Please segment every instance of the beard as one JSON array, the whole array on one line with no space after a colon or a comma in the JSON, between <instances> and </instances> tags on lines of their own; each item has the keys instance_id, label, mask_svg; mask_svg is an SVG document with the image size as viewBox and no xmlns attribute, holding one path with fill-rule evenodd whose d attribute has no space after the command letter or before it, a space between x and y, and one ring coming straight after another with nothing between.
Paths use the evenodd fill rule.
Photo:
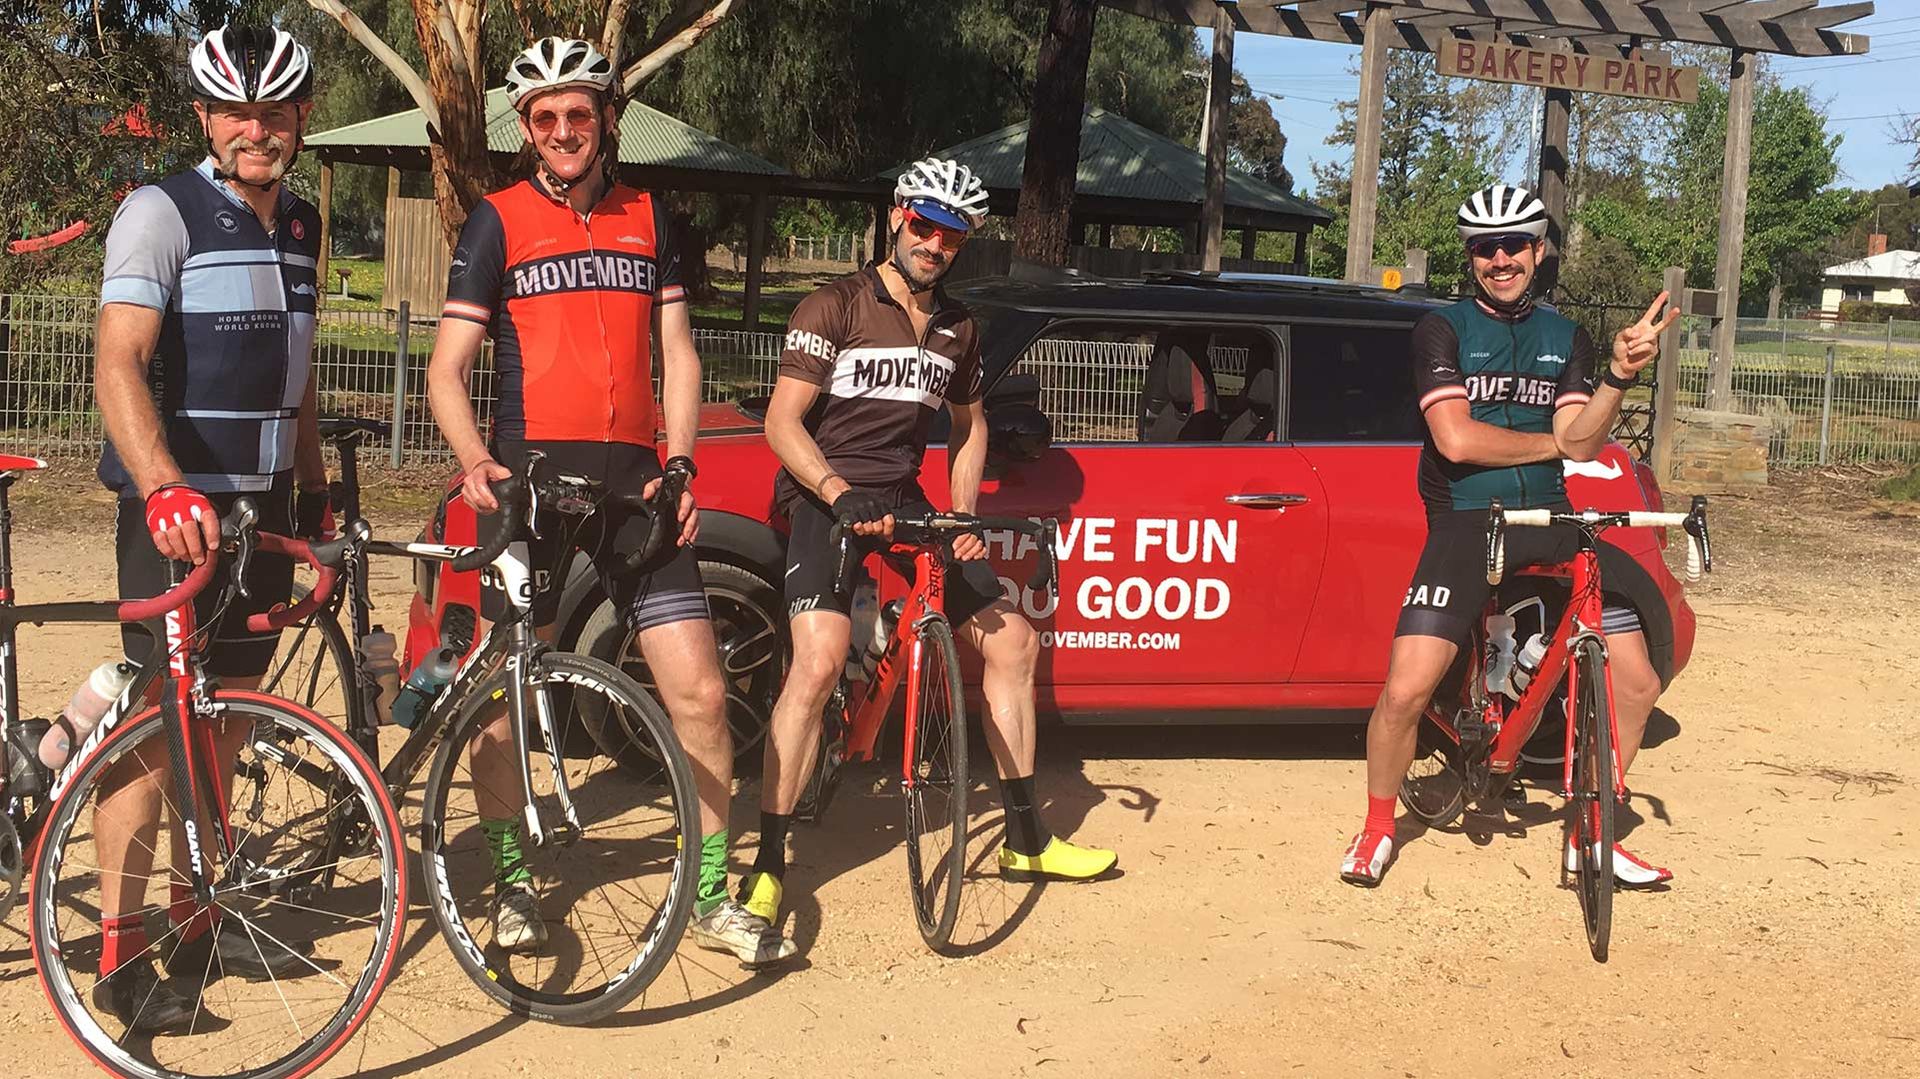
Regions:
<instances>
[{"instance_id":1,"label":"beard","mask_svg":"<svg viewBox=\"0 0 1920 1079\"><path fill-rule=\"evenodd\" d=\"M287 169L286 141L278 136L270 136L263 141L257 142L242 136L232 139L223 150L219 164L222 174L235 175L238 169L240 152L248 150L263 151L276 155L269 171L269 181L280 180Z\"/></svg>"},{"instance_id":2,"label":"beard","mask_svg":"<svg viewBox=\"0 0 1920 1079\"><path fill-rule=\"evenodd\" d=\"M911 287L917 291L923 291L937 282L951 265L951 258L943 254L927 253L934 264L930 269L923 269L922 264L914 251L910 248L898 261L898 266Z\"/></svg>"}]
</instances>

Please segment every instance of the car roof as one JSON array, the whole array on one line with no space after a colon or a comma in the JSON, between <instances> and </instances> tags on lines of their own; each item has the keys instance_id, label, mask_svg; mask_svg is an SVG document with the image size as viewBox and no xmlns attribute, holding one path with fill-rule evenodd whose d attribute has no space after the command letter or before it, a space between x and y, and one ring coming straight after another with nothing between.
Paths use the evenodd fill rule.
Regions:
<instances>
[{"instance_id":1,"label":"car roof","mask_svg":"<svg viewBox=\"0 0 1920 1079\"><path fill-rule=\"evenodd\" d=\"M1118 312L1136 318L1163 315L1174 320L1202 315L1228 315L1262 319L1308 316L1325 319L1410 322L1448 301L1431 296L1424 288L1409 287L1398 290L1326 279L1284 275L1171 271L1149 273L1137 278L1108 278L1049 268L1018 266L1012 276L977 279L955 286L950 293L969 307L1009 309L1035 315L1072 316Z\"/></svg>"}]
</instances>

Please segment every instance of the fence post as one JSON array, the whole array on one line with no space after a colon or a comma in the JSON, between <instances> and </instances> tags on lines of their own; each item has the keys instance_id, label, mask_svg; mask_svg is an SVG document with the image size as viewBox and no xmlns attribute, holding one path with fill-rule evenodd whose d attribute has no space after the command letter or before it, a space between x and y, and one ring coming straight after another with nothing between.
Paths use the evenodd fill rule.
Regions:
<instances>
[{"instance_id":1,"label":"fence post","mask_svg":"<svg viewBox=\"0 0 1920 1079\"><path fill-rule=\"evenodd\" d=\"M1677 320L1661 337L1659 344L1661 354L1654 371L1655 381L1652 463L1657 481L1664 486L1673 480L1672 469L1674 443L1678 427L1677 404L1681 378L1679 353L1683 341L1682 320ZM1684 308L1685 272L1683 268L1667 267L1664 272L1663 286L1671 304Z\"/></svg>"},{"instance_id":2,"label":"fence post","mask_svg":"<svg viewBox=\"0 0 1920 1079\"><path fill-rule=\"evenodd\" d=\"M1826 349L1826 362L1821 417L1821 426L1819 452L1819 463L1824 466L1829 463L1830 422L1835 370L1835 347L1830 343Z\"/></svg>"},{"instance_id":3,"label":"fence post","mask_svg":"<svg viewBox=\"0 0 1920 1079\"><path fill-rule=\"evenodd\" d=\"M408 300L402 299L398 305L398 322L395 352L395 371L393 397L393 414L391 424L391 466L398 470L403 464L403 440L405 424L405 399L409 362L410 304Z\"/></svg>"},{"instance_id":4,"label":"fence post","mask_svg":"<svg viewBox=\"0 0 1920 1079\"><path fill-rule=\"evenodd\" d=\"M1890 313L1888 317L1885 351L1885 357L1886 361L1890 366L1893 340L1893 317Z\"/></svg>"},{"instance_id":5,"label":"fence post","mask_svg":"<svg viewBox=\"0 0 1920 1079\"><path fill-rule=\"evenodd\" d=\"M1788 357L1788 341L1787 320L1784 318L1780 319L1781 356L1784 365Z\"/></svg>"}]
</instances>

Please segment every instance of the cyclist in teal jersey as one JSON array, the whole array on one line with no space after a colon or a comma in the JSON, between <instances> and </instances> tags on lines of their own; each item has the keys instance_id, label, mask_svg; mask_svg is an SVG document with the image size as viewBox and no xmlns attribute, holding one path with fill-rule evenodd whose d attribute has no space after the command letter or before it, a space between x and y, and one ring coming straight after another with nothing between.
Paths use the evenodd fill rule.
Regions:
<instances>
[{"instance_id":1,"label":"cyclist in teal jersey","mask_svg":"<svg viewBox=\"0 0 1920 1079\"><path fill-rule=\"evenodd\" d=\"M1532 286L1549 218L1543 205L1526 189L1497 185L1473 194L1459 209L1458 230L1467 249L1474 296L1422 317L1412 333L1416 387L1427 430L1417 481L1427 512L1430 532L1402 606L1384 687L1368 724L1367 820L1342 857L1341 879L1366 887L1378 884L1394 857L1395 796L1415 753L1420 716L1484 608L1490 591L1485 574L1487 508L1497 499L1504 507L1567 509L1563 460L1592 461L1607 443L1626 391L1658 353L1658 337L1678 316L1662 292L1639 322L1617 333L1596 385L1597 350L1583 327L1533 303ZM1602 579L1609 583L1602 630L1607 634L1622 774L1631 763L1662 686L1631 598L1645 573L1621 550L1602 544ZM1576 538L1567 531L1526 529L1508 537L1508 560L1513 566L1562 561L1571 556ZM1622 885L1646 887L1670 881L1671 873L1615 847L1615 874Z\"/></svg>"}]
</instances>

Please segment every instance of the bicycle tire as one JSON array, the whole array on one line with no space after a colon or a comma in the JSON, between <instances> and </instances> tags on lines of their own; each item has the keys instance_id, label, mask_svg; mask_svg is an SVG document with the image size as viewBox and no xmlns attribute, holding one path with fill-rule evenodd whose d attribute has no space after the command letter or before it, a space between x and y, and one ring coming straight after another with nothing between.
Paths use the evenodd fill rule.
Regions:
<instances>
[{"instance_id":1,"label":"bicycle tire","mask_svg":"<svg viewBox=\"0 0 1920 1079\"><path fill-rule=\"evenodd\" d=\"M1415 757L1401 783L1399 793L1402 804L1427 827L1436 829L1448 826L1460 817L1466 805L1468 788L1459 743L1453 736L1423 713L1420 719Z\"/></svg>"},{"instance_id":2,"label":"bicycle tire","mask_svg":"<svg viewBox=\"0 0 1920 1079\"><path fill-rule=\"evenodd\" d=\"M956 922L966 855L968 775L966 718L960 668L951 629L943 617L929 617L916 629L916 646L920 651L918 705L905 734L912 743L903 786L909 883L917 927L926 943L937 952L948 948ZM934 841L935 856L930 860L922 849L922 839ZM940 850L938 840L943 833L947 839L944 851Z\"/></svg>"},{"instance_id":3,"label":"bicycle tire","mask_svg":"<svg viewBox=\"0 0 1920 1079\"><path fill-rule=\"evenodd\" d=\"M482 946L469 922L483 926L491 917L491 904L482 898L493 886L494 871L479 823L480 814L466 747L505 703L508 673L498 671L470 695L449 726L429 773L424 798L421 856L431 911L458 964L483 992L518 1015L565 1025L586 1023L615 1012L646 989L673 955L691 917L700 848L699 805L691 766L662 708L615 666L579 654L548 652L529 665L528 682L562 688L571 706L590 693L630 713L627 728L651 741L650 749L663 764L657 783L646 784L606 757L564 757L575 802L588 814L597 806L616 807L628 817L599 824L583 820L580 835L564 842L558 833L524 854L554 854L560 868L548 873L545 857L534 872L537 893L542 875L551 883L539 903L548 908L568 897L564 940L532 955L514 955L495 945ZM623 897L652 901L636 876L596 885L590 880L595 871L621 873L650 863L668 865L662 901L644 918L611 917L617 928L641 924L634 958L599 963L609 977L599 986L564 993L548 989L567 957L559 948L592 932L592 916L580 909L594 892L608 905ZM664 835L633 838L633 830L648 827L638 816L663 795L671 802ZM551 756L531 731L528 767L551 774ZM553 812L541 814L546 825L561 819L550 787L534 796ZM555 716L556 734L566 743L571 722ZM608 951L596 944L578 954L598 959ZM564 855L590 837L576 858ZM478 868L481 888L471 887ZM612 835L625 828L625 840Z\"/></svg>"},{"instance_id":4,"label":"bicycle tire","mask_svg":"<svg viewBox=\"0 0 1920 1079\"><path fill-rule=\"evenodd\" d=\"M256 803L233 815L236 844L215 878L217 907L235 919L261 959L271 944L290 951L291 931L311 926L315 914L331 919L335 931L318 941L303 970L240 988L272 1003L252 1013L235 1006L234 976L216 979L225 991L210 991L212 972L225 964L208 957L195 1003L195 1026L180 1038L227 1038L242 1054L274 1053L255 1028L239 1029L242 1021L274 1022L283 1008L299 1041L288 1051L252 1066L193 1071L219 1045L182 1045L184 1060L160 1061L160 1050L176 1048L174 1036L113 1037L89 1009L78 981L76 967L100 934L85 896L85 879L98 877L83 847L69 852L70 842L92 843L97 835L93 796L116 767L165 759L166 722L159 709L149 709L113 731L67 773L73 777L49 811L34 867L30 897L32 949L43 987L63 1028L100 1068L133 1079L203 1075L235 1079L289 1079L311 1073L339 1051L370 1015L397 964L407 903L404 835L378 771L358 746L319 715L279 698L247 691L219 691L213 695L226 720L249 719L253 725L238 754L230 798L236 801L251 780ZM324 834L328 818L344 806L366 817L369 847L350 861L376 863L360 885L321 893L336 900L353 894L372 911L368 916L286 901L275 894L291 876L310 871L303 859L285 859L277 850L301 822ZM307 745L334 770L319 810L277 827L258 827L265 794L279 789L258 779L269 763L287 769L287 754ZM322 1020L303 1025L282 989L314 985L316 973L346 990L340 1005ZM181 953L171 929L149 948L169 962ZM81 894L59 874L72 853ZM363 952L345 938L370 934ZM163 800L170 796L171 781L156 779ZM167 974L176 983L191 975L191 969ZM64 928L93 929L66 940ZM272 736L272 753L264 753L263 729ZM331 971L354 969L351 984ZM313 999L310 993L295 992L294 1002ZM239 908L243 901L253 906L251 918ZM164 905L138 912L159 914ZM169 871L156 868L148 880Z\"/></svg>"},{"instance_id":5,"label":"bicycle tire","mask_svg":"<svg viewBox=\"0 0 1920 1079\"><path fill-rule=\"evenodd\" d=\"M1573 667L1577 674L1576 748L1577 762L1567 824L1568 838L1576 850L1576 882L1590 951L1596 961L1606 962L1609 947L1614 886L1613 858L1615 837L1614 787L1614 757L1606 682L1606 659L1600 642L1586 639L1577 643Z\"/></svg>"},{"instance_id":6,"label":"bicycle tire","mask_svg":"<svg viewBox=\"0 0 1920 1079\"><path fill-rule=\"evenodd\" d=\"M263 692L295 702L322 716L350 735L377 762L377 730L366 713L366 699L361 687L353 649L334 609L326 606L284 630L271 667L260 688ZM296 583L291 601L297 604L309 593L307 586ZM310 644L316 651L303 656L302 649Z\"/></svg>"}]
</instances>

